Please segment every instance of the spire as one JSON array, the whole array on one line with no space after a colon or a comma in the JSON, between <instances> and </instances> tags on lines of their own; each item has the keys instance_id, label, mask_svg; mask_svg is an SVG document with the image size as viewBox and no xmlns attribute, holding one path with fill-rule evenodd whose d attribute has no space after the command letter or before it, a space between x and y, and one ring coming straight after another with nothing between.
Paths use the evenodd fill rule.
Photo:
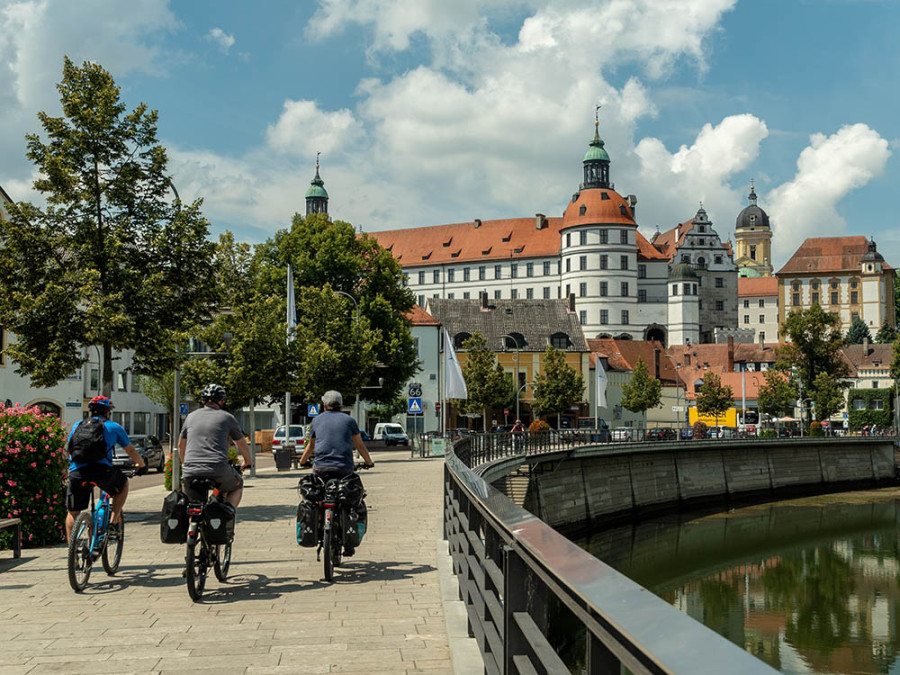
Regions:
<instances>
[{"instance_id":1,"label":"spire","mask_svg":"<svg viewBox=\"0 0 900 675\"><path fill-rule=\"evenodd\" d=\"M317 151L316 160L316 173L310 184L310 188L306 192L306 215L319 213L328 214L328 194L324 187L324 182L321 178L319 172L319 157L321 153Z\"/></svg>"},{"instance_id":2,"label":"spire","mask_svg":"<svg viewBox=\"0 0 900 675\"><path fill-rule=\"evenodd\" d=\"M583 159L584 171L584 181L581 186L582 189L589 188L611 188L612 186L609 181L609 170L610 158L604 147L604 142L599 135L599 110L601 106L597 105L595 111L595 134Z\"/></svg>"},{"instance_id":3,"label":"spire","mask_svg":"<svg viewBox=\"0 0 900 675\"><path fill-rule=\"evenodd\" d=\"M751 180L750 189L750 193L748 198L750 205L757 205L757 196L755 192L754 182L752 178Z\"/></svg>"}]
</instances>

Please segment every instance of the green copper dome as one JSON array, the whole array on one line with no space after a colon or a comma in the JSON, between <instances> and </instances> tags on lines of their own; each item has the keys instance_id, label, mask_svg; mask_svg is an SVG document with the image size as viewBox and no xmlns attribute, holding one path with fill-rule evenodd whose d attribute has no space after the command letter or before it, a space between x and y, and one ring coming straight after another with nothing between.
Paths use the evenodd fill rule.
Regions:
<instances>
[{"instance_id":1,"label":"green copper dome","mask_svg":"<svg viewBox=\"0 0 900 675\"><path fill-rule=\"evenodd\" d=\"M306 198L328 198L328 194L324 187L324 181L320 178L319 173L317 168L315 177L311 182L310 188L306 192Z\"/></svg>"},{"instance_id":2,"label":"green copper dome","mask_svg":"<svg viewBox=\"0 0 900 675\"><path fill-rule=\"evenodd\" d=\"M583 161L610 161L609 155L604 148L604 141L600 138L597 130L595 130L595 135L593 140L591 141L590 146L585 155Z\"/></svg>"}]
</instances>

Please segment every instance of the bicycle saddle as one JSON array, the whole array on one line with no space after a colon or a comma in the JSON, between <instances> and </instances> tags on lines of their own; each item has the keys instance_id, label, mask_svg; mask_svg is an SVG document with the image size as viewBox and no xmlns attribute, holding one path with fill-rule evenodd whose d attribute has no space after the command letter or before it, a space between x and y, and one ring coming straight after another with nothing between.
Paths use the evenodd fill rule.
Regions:
<instances>
[{"instance_id":1,"label":"bicycle saddle","mask_svg":"<svg viewBox=\"0 0 900 675\"><path fill-rule=\"evenodd\" d=\"M216 484L215 480L209 477L191 477L187 479L187 487L194 490L208 490L214 488Z\"/></svg>"}]
</instances>

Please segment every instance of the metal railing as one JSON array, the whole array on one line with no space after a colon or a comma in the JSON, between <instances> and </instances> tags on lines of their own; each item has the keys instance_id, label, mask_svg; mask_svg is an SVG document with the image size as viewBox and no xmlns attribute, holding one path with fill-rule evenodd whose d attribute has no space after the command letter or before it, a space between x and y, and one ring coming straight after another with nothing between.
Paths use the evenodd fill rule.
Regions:
<instances>
[{"instance_id":1,"label":"metal railing","mask_svg":"<svg viewBox=\"0 0 900 675\"><path fill-rule=\"evenodd\" d=\"M462 438L448 451L444 477L444 534L447 539L460 594L467 610L469 634L476 640L483 656L485 673L624 673L729 673L733 675L775 672L767 665L657 597L571 542L534 516L512 502L473 472L471 461L552 451L553 442L502 446L485 436Z\"/></svg>"}]
</instances>

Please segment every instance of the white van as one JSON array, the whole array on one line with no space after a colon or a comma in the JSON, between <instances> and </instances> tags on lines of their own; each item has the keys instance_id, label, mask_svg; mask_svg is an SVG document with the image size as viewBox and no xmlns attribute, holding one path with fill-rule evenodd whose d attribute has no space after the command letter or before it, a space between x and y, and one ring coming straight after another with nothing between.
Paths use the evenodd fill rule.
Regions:
<instances>
[{"instance_id":1,"label":"white van","mask_svg":"<svg viewBox=\"0 0 900 675\"><path fill-rule=\"evenodd\" d=\"M382 440L387 446L396 445L409 445L409 438L405 430L400 424L394 423L378 423L375 428L373 435L373 440Z\"/></svg>"}]
</instances>

